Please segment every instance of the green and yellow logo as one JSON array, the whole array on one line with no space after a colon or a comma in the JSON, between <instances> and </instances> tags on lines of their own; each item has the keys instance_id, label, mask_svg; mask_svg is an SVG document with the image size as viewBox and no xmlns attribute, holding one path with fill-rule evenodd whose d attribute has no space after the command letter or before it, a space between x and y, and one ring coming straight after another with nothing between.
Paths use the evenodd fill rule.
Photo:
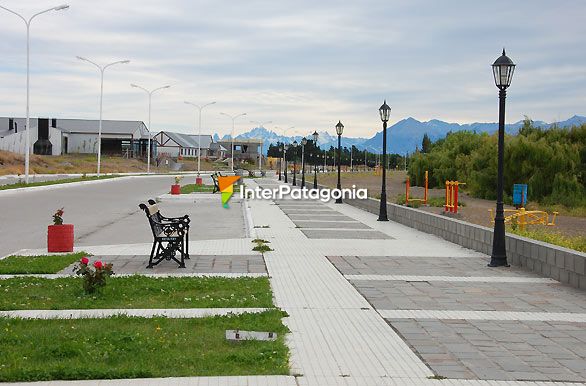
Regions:
<instances>
[{"instance_id":1,"label":"green and yellow logo","mask_svg":"<svg viewBox=\"0 0 586 386\"><path fill-rule=\"evenodd\" d=\"M240 176L219 176L218 181L219 189L221 193L221 199L223 208L229 208L228 202L232 196L234 191L233 187L234 183L240 179Z\"/></svg>"}]
</instances>

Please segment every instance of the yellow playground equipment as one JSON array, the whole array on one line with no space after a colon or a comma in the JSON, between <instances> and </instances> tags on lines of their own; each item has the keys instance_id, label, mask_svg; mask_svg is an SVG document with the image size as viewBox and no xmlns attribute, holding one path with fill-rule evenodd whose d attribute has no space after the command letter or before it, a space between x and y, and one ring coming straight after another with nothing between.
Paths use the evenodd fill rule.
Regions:
<instances>
[{"instance_id":1,"label":"yellow playground equipment","mask_svg":"<svg viewBox=\"0 0 586 386\"><path fill-rule=\"evenodd\" d=\"M552 221L549 223L549 214L544 211L528 211L523 207L517 209L505 209L505 223L512 223L516 222L518 224L521 231L525 230L526 225L533 225L537 224L549 226L555 226L555 222L558 212L554 211L552 217ZM494 223L494 213L493 209L489 209L491 222Z\"/></svg>"},{"instance_id":2,"label":"yellow playground equipment","mask_svg":"<svg viewBox=\"0 0 586 386\"><path fill-rule=\"evenodd\" d=\"M421 202L425 205L427 204L428 194L428 172L426 169L425 173L424 188L424 198L411 198L410 195L410 179L408 175L406 178L406 186L405 205L408 205L410 201L417 201Z\"/></svg>"}]
</instances>

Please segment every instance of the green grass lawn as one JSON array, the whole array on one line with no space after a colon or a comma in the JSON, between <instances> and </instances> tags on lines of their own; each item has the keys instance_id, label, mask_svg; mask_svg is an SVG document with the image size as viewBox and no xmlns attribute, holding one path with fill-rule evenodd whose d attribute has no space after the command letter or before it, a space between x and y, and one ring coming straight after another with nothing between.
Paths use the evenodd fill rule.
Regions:
<instances>
[{"instance_id":1,"label":"green grass lawn","mask_svg":"<svg viewBox=\"0 0 586 386\"><path fill-rule=\"evenodd\" d=\"M27 187L44 186L51 185L63 184L76 182L108 179L122 177L117 175L103 175L98 178L97 176L83 177L62 179L40 182L31 182L27 184L23 182L5 185L0 185L0 190L4 190L20 188Z\"/></svg>"},{"instance_id":2,"label":"green grass lawn","mask_svg":"<svg viewBox=\"0 0 586 386\"><path fill-rule=\"evenodd\" d=\"M138 275L127 277L111 277L99 294L85 295L82 288L82 279L78 277L51 279L24 277L0 280L0 310L49 309L88 309L111 308L223 308L252 307L273 308L272 295L268 278L218 278L214 277L194 278L153 278Z\"/></svg>"},{"instance_id":3,"label":"green grass lawn","mask_svg":"<svg viewBox=\"0 0 586 386\"><path fill-rule=\"evenodd\" d=\"M89 254L85 252L72 253L74 254L56 255L26 256L10 256L4 259L0 260L0 274L53 274L58 272L85 256L89 256Z\"/></svg>"},{"instance_id":4,"label":"green grass lawn","mask_svg":"<svg viewBox=\"0 0 586 386\"><path fill-rule=\"evenodd\" d=\"M92 379L241 375L288 375L289 352L284 342L284 334L289 331L282 323L283 312L274 310L259 314L248 314L196 319L140 318L118 317L102 319L44 320L0 319L0 382ZM277 341L254 341L228 342L225 338L226 329L234 329L277 332Z\"/></svg>"},{"instance_id":5,"label":"green grass lawn","mask_svg":"<svg viewBox=\"0 0 586 386\"><path fill-rule=\"evenodd\" d=\"M186 185L182 185L181 188L181 193L184 194L197 193L201 193L205 192L208 193L212 193L215 186L211 185L204 185L188 184Z\"/></svg>"}]
</instances>

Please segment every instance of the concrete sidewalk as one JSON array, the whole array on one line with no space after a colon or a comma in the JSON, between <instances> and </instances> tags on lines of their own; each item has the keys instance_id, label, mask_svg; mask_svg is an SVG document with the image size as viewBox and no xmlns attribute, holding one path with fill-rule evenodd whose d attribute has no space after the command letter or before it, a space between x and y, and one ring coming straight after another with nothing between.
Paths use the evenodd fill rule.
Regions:
<instances>
[{"instance_id":1,"label":"concrete sidewalk","mask_svg":"<svg viewBox=\"0 0 586 386\"><path fill-rule=\"evenodd\" d=\"M378 222L376 216L347 205L325 204L318 202L283 200L275 203L268 201L249 201L254 223L269 227L256 229L259 237L269 240L274 251L264 254L278 306L290 313L287 322L292 331L290 342L294 374L302 374L299 385L354 385L427 384L432 377L449 377L449 384L529 384L533 381L582 382L586 379L586 298L583 292L514 268L486 268L489 257L393 222ZM267 181L267 186L274 186L274 181Z\"/></svg>"}]
</instances>

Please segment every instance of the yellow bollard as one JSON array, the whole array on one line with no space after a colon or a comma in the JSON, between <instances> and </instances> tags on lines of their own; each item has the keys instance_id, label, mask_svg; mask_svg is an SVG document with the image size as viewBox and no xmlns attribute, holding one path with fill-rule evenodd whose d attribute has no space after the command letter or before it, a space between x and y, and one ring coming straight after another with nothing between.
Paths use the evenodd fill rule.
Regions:
<instances>
[{"instance_id":1,"label":"yellow bollard","mask_svg":"<svg viewBox=\"0 0 586 386\"><path fill-rule=\"evenodd\" d=\"M526 220L526 215L525 213L526 211L524 207L521 207L519 210L519 227L521 231L524 231L527 223Z\"/></svg>"}]
</instances>

